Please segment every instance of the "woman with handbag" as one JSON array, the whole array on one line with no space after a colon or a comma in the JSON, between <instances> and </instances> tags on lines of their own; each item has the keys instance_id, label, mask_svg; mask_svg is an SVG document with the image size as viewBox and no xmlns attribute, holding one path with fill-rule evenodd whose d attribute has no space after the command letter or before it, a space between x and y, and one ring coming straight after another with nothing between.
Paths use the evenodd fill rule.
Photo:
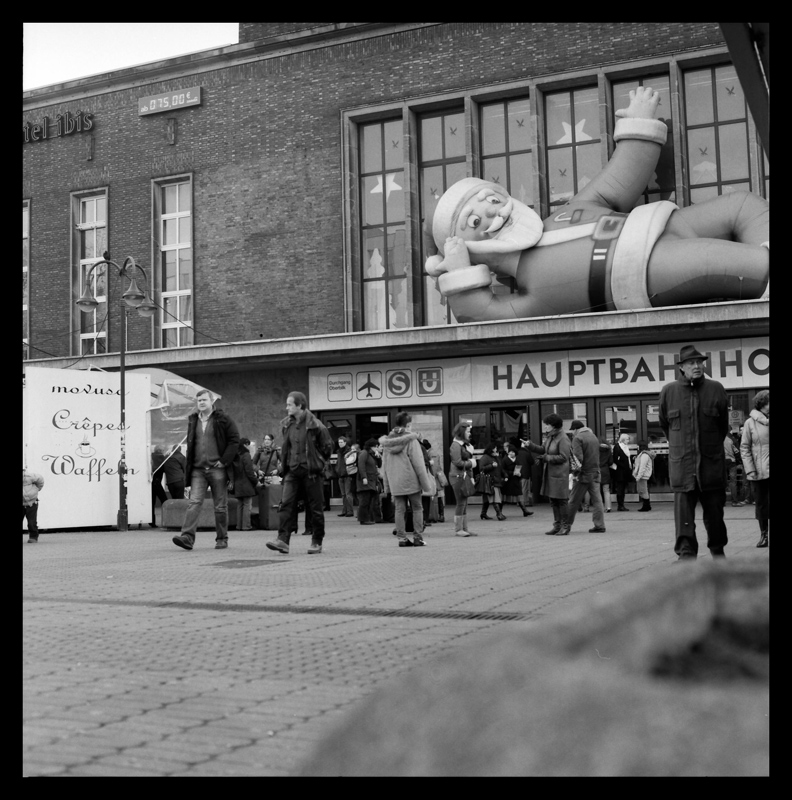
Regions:
<instances>
[{"instance_id":1,"label":"woman with handbag","mask_svg":"<svg viewBox=\"0 0 792 800\"><path fill-rule=\"evenodd\" d=\"M475 493L475 483L471 474L477 462L472 454L472 447L470 443L470 427L467 423L461 422L453 430L453 440L450 447L450 463L449 478L456 500L456 505L454 515L454 527L456 536L465 537L479 535L468 530L467 525L467 511L468 497Z\"/></svg>"},{"instance_id":2,"label":"woman with handbag","mask_svg":"<svg viewBox=\"0 0 792 800\"><path fill-rule=\"evenodd\" d=\"M528 442L529 449L540 455L544 465L541 493L550 499L554 517L554 526L545 534L550 535L565 535L569 534L568 510L571 452L570 441L563 429L563 420L559 415L552 413L543 418L543 429L545 434L542 446Z\"/></svg>"},{"instance_id":3,"label":"woman with handbag","mask_svg":"<svg viewBox=\"0 0 792 800\"><path fill-rule=\"evenodd\" d=\"M490 442L485 448L479 463L480 474L477 488L482 494L482 508L480 516L482 520L492 520L486 513L491 502L494 507L497 519L502 521L506 519L502 512L502 497L501 493L502 479L501 465L497 443Z\"/></svg>"}]
</instances>

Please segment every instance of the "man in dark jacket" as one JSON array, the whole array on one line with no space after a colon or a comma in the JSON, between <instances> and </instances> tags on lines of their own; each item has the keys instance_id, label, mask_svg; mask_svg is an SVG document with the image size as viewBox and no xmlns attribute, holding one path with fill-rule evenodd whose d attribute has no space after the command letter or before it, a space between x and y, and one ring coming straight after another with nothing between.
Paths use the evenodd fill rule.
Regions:
<instances>
[{"instance_id":1,"label":"man in dark jacket","mask_svg":"<svg viewBox=\"0 0 792 800\"><path fill-rule=\"evenodd\" d=\"M219 408L214 408L212 394L206 390L199 390L196 396L198 411L190 415L188 420L187 449L185 472L190 481L190 497L180 535L173 537L173 543L186 550L193 550L196 531L207 487L211 487L211 491L214 507L216 534L216 550L228 547L227 485L230 478L228 471L238 450L239 434L235 422Z\"/></svg>"},{"instance_id":2,"label":"man in dark jacket","mask_svg":"<svg viewBox=\"0 0 792 800\"><path fill-rule=\"evenodd\" d=\"M342 512L337 516L344 517L354 517L354 503L353 484L357 478L347 473L346 457L351 451L351 446L347 437L343 435L338 437L338 446L336 466L336 477L337 475L342 501Z\"/></svg>"},{"instance_id":3,"label":"man in dark jacket","mask_svg":"<svg viewBox=\"0 0 792 800\"><path fill-rule=\"evenodd\" d=\"M704 526L707 532L707 545L713 557L722 557L728 540L723 515L726 485L725 457L723 443L728 430L728 404L725 389L719 382L706 378L703 367L707 357L690 344L681 349L678 363L682 374L678 380L664 386L660 395L659 422L669 442L669 479L674 495L674 511L676 534L675 551L680 560L697 558L698 546L695 531L695 509L698 502L702 505Z\"/></svg>"},{"instance_id":4,"label":"man in dark jacket","mask_svg":"<svg viewBox=\"0 0 792 800\"><path fill-rule=\"evenodd\" d=\"M297 530L297 504L301 491L306 507L306 518L309 511L312 540L307 552L311 554L321 553L325 530L323 490L323 475L326 462L332 453L333 443L327 428L308 410L306 396L300 392L291 392L286 399L287 417L282 420L282 449L281 472L283 479L283 487L277 539L266 543L268 548L288 555L291 533Z\"/></svg>"},{"instance_id":5,"label":"man in dark jacket","mask_svg":"<svg viewBox=\"0 0 792 800\"><path fill-rule=\"evenodd\" d=\"M589 492L593 509L593 527L588 532L605 532L603 502L600 494L599 441L595 434L580 420L572 420L570 428L574 435L571 445L573 455L580 466L574 471L577 478L570 497L566 527L566 534L571 530L577 512L585 494ZM563 528L557 535L564 534Z\"/></svg>"}]
</instances>

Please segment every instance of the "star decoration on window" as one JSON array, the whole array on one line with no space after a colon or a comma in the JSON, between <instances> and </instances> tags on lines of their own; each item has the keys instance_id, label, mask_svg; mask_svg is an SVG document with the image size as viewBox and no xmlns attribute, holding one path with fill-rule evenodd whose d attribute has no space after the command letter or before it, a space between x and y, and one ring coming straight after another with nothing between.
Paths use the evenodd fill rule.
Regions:
<instances>
[{"instance_id":1,"label":"star decoration on window","mask_svg":"<svg viewBox=\"0 0 792 800\"><path fill-rule=\"evenodd\" d=\"M567 171L567 169L559 169L560 176L562 177L566 177Z\"/></svg>"},{"instance_id":2,"label":"star decoration on window","mask_svg":"<svg viewBox=\"0 0 792 800\"><path fill-rule=\"evenodd\" d=\"M700 154L703 156L709 155L708 154L708 148L706 147L703 148L699 147Z\"/></svg>"},{"instance_id":3,"label":"star decoration on window","mask_svg":"<svg viewBox=\"0 0 792 800\"><path fill-rule=\"evenodd\" d=\"M517 126L521 128L524 127L525 121L525 119L516 119Z\"/></svg>"},{"instance_id":4,"label":"star decoration on window","mask_svg":"<svg viewBox=\"0 0 792 800\"><path fill-rule=\"evenodd\" d=\"M735 94L735 91L736 87L725 87L726 90L729 96L730 95L731 96Z\"/></svg>"},{"instance_id":5,"label":"star decoration on window","mask_svg":"<svg viewBox=\"0 0 792 800\"><path fill-rule=\"evenodd\" d=\"M455 136L457 131L457 128L454 128L449 126L449 129L450 135Z\"/></svg>"},{"instance_id":6,"label":"star decoration on window","mask_svg":"<svg viewBox=\"0 0 792 800\"><path fill-rule=\"evenodd\" d=\"M575 125L574 141L578 142L590 140L593 138L582 131L587 120L583 119ZM564 129L565 133L555 144L565 144L573 142L571 125L569 123L562 121L562 125Z\"/></svg>"},{"instance_id":7,"label":"star decoration on window","mask_svg":"<svg viewBox=\"0 0 792 800\"><path fill-rule=\"evenodd\" d=\"M388 200L391 192L396 191L401 191L402 187L396 183L395 175L391 174L387 174L385 177L385 185L386 201ZM377 176L377 185L372 189L370 193L383 193L383 183L382 176Z\"/></svg>"},{"instance_id":8,"label":"star decoration on window","mask_svg":"<svg viewBox=\"0 0 792 800\"><path fill-rule=\"evenodd\" d=\"M500 183L499 175L497 176L491 176L491 178L490 180L495 183Z\"/></svg>"},{"instance_id":9,"label":"star decoration on window","mask_svg":"<svg viewBox=\"0 0 792 800\"><path fill-rule=\"evenodd\" d=\"M393 149L398 149L399 147L399 140L392 140L392 145Z\"/></svg>"}]
</instances>

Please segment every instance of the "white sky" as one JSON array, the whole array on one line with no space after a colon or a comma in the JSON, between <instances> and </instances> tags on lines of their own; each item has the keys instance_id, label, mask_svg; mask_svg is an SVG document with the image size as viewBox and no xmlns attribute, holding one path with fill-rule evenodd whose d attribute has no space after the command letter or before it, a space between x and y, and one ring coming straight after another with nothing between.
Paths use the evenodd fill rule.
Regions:
<instances>
[{"instance_id":1,"label":"white sky","mask_svg":"<svg viewBox=\"0 0 792 800\"><path fill-rule=\"evenodd\" d=\"M238 23L23 23L23 91L101 73L207 49L238 43Z\"/></svg>"}]
</instances>

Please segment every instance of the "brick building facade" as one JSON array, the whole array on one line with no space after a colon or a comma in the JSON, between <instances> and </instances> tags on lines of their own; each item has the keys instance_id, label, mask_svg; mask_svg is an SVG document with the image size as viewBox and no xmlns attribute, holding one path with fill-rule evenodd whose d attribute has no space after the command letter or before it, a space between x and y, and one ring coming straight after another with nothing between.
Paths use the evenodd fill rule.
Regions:
<instances>
[{"instance_id":1,"label":"brick building facade","mask_svg":"<svg viewBox=\"0 0 792 800\"><path fill-rule=\"evenodd\" d=\"M531 125L537 137L530 150L536 207L545 215L551 206L540 99L555 91L593 91L601 140L597 157L604 163L610 154L614 87L663 75L674 110L683 109L686 72L729 68L729 53L717 23L241 23L239 44L24 92L23 101L23 246L26 250L23 328L26 365L117 368L121 317L116 276L107 272L107 319L86 328L74 303L101 242L118 262L130 255L144 267L159 311L151 320L129 315L127 366L165 368L215 389L251 440L277 427L289 389L308 389L327 365L381 365L465 356L565 351L572 347L617 347L624 343L624 316L460 325L430 304L431 289L423 274L421 120L458 114L465 146L457 168L469 175L482 174L481 109L486 103L531 101ZM408 212L391 230L399 246L381 245L406 271L406 299L398 310L371 311L377 291L392 299L397 284L367 281L365 220L361 221L362 130L382 132L399 131L405 155L392 182L405 193ZM682 343L697 335L728 351L730 341L742 337L760 349L768 331L766 302L649 311L628 324L630 346ZM732 180L765 197L770 174L748 112L739 133L746 139L746 175ZM689 204L695 187L685 164L685 129L681 119L673 127L674 160L669 169L672 197L680 206ZM177 98L189 88L200 88L200 104L141 113L142 97ZM446 439L457 408L443 402L437 435ZM545 406L526 397L525 424L536 427ZM580 399L592 420L603 420L595 391ZM400 405L394 392L375 408L381 418ZM707 189L722 193L730 176L718 174ZM490 400L483 399L488 434L495 432ZM350 421L357 438L378 426ZM311 404L329 413L331 402L311 395ZM169 223L179 228L170 244L163 240ZM83 129L64 132L79 113Z\"/></svg>"}]
</instances>

